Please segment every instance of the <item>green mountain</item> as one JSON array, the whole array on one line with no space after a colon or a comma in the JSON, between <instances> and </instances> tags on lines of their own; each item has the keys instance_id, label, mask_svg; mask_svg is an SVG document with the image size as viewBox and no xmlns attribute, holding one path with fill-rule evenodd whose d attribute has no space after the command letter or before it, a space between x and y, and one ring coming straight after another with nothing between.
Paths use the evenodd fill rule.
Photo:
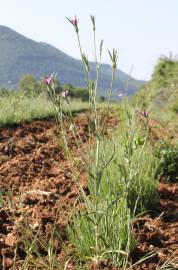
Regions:
<instances>
[{"instance_id":1,"label":"green mountain","mask_svg":"<svg viewBox=\"0 0 178 270\"><path fill-rule=\"evenodd\" d=\"M22 75L29 73L39 79L54 72L58 73L58 79L62 84L69 83L80 87L85 87L82 64L81 60L75 59L64 53L58 49L46 43L41 42L37 42L25 37L9 28L5 26L0 26L0 86L7 86L13 88L17 86L18 82ZM119 93L124 93L131 96L144 82L135 79L120 70L117 70L116 75L116 80L114 90L114 96L117 97ZM107 64L102 64L99 85L100 95L105 95L105 89L109 89L111 74L111 67ZM91 62L91 76L94 77L95 73L94 63Z\"/></svg>"}]
</instances>

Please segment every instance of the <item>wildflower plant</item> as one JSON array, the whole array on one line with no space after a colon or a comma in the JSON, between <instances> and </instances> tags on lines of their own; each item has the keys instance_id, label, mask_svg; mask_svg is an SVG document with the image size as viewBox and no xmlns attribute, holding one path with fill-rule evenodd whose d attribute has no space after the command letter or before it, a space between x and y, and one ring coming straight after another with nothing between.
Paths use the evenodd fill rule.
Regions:
<instances>
[{"instance_id":1,"label":"wildflower plant","mask_svg":"<svg viewBox=\"0 0 178 270\"><path fill-rule=\"evenodd\" d=\"M103 178L103 174L107 174L107 168L113 159L115 151L114 142L112 146L113 150L109 157L106 151L106 139L104 135L106 129L107 119L110 112L110 106L117 65L118 53L116 49L108 51L111 62L111 81L107 101L106 111L102 114L98 108L97 99L97 93L100 71L103 47L103 41L100 42L99 49L99 55L97 54L96 35L96 24L95 17L91 15L91 19L93 34L94 58L95 66L95 79L92 78L90 72L91 71L88 57L84 52L80 41L79 28L79 21L76 15L74 19L67 18L74 28L77 38L82 61L86 86L89 93L88 139L87 146L83 143L70 107L70 102L68 98L68 89L64 90L59 96L55 90L55 75L53 74L44 80L53 103L56 114L56 119L60 127L60 133L63 140L63 145L65 152L71 163L73 179L79 188L81 201L84 206L75 215L72 222L67 229L68 237L75 249L76 254L82 261L93 260L97 265L100 261L107 260L117 266L122 266L126 267L131 249L133 248L134 242L131 233L130 211L127 206L127 200L119 193L114 192L110 179ZM80 172L76 170L78 159L82 167L88 175L89 196L88 197L77 179ZM66 123L73 135L76 146L75 156L69 144ZM64 106L67 107L67 113L64 113Z\"/></svg>"}]
</instances>

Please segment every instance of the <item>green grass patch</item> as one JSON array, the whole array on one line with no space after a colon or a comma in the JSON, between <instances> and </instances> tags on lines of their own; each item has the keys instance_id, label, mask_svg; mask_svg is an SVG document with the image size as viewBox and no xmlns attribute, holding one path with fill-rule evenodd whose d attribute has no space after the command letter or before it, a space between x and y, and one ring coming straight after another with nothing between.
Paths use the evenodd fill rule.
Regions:
<instances>
[{"instance_id":1,"label":"green grass patch","mask_svg":"<svg viewBox=\"0 0 178 270\"><path fill-rule=\"evenodd\" d=\"M149 142L149 136L147 130L139 125L139 119L134 110L130 105L127 110L123 109L121 113L122 117L122 121L120 122L118 127L113 134L112 139L103 145L105 149L107 158L108 157L114 156L103 175L104 179L103 190L102 196L104 196L108 189L108 182L113 193L116 197L119 194L127 199L128 207L131 209L132 213L146 211L154 208L158 201L158 195L157 191L158 181L157 177L158 163L154 147Z\"/></svg>"},{"instance_id":2,"label":"green grass patch","mask_svg":"<svg viewBox=\"0 0 178 270\"><path fill-rule=\"evenodd\" d=\"M55 116L53 105L49 99L44 94L36 97L31 96L27 96L20 93L13 93L8 96L2 97L0 97L0 127L4 127L25 122L30 122L34 119L39 119L50 118ZM71 106L73 113L78 112L89 109L88 108L88 104L79 100L75 100L71 102Z\"/></svg>"}]
</instances>

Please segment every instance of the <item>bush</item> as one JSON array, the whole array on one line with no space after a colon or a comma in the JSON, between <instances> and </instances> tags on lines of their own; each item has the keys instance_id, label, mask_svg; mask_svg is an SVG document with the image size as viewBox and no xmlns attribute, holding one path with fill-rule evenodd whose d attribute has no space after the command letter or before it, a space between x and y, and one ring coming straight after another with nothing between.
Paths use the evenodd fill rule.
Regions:
<instances>
[{"instance_id":1,"label":"bush","mask_svg":"<svg viewBox=\"0 0 178 270\"><path fill-rule=\"evenodd\" d=\"M0 89L0 97L8 97L10 94L10 90L6 89L7 88L4 88Z\"/></svg>"},{"instance_id":2,"label":"bush","mask_svg":"<svg viewBox=\"0 0 178 270\"><path fill-rule=\"evenodd\" d=\"M176 61L171 55L170 57L162 56L159 60L156 66L155 67L154 72L152 76L152 83L155 87L156 88L172 86L174 86L178 85L178 81L177 77L178 73L178 61Z\"/></svg>"},{"instance_id":3,"label":"bush","mask_svg":"<svg viewBox=\"0 0 178 270\"><path fill-rule=\"evenodd\" d=\"M175 112L177 115L178 111L178 105L174 105L172 109L174 113Z\"/></svg>"},{"instance_id":4,"label":"bush","mask_svg":"<svg viewBox=\"0 0 178 270\"><path fill-rule=\"evenodd\" d=\"M173 181L174 182L178 180L178 145L175 146L169 143L163 143L157 150L157 156L159 160L159 166L157 172L157 174L162 176L166 176L169 181Z\"/></svg>"},{"instance_id":5,"label":"bush","mask_svg":"<svg viewBox=\"0 0 178 270\"><path fill-rule=\"evenodd\" d=\"M71 97L72 98L78 98L82 100L83 101L88 101L89 99L89 91L85 89L77 88L73 88L69 90L69 94Z\"/></svg>"}]
</instances>

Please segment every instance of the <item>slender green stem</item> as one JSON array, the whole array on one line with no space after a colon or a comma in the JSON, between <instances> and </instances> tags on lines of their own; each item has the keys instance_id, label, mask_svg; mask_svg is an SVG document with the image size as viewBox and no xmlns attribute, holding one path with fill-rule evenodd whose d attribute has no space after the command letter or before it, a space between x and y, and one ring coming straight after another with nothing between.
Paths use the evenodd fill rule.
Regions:
<instances>
[{"instance_id":1,"label":"slender green stem","mask_svg":"<svg viewBox=\"0 0 178 270\"><path fill-rule=\"evenodd\" d=\"M88 77L87 79L87 73L85 69L85 63L83 57L82 46L81 45L79 33L77 31L77 37L79 48L82 61L83 65L83 66L85 77L85 78L86 83L88 90L90 85L89 84L90 82Z\"/></svg>"},{"instance_id":2,"label":"slender green stem","mask_svg":"<svg viewBox=\"0 0 178 270\"><path fill-rule=\"evenodd\" d=\"M106 112L104 116L103 123L101 130L101 135L105 127L107 117L108 117L110 106L111 99L113 88L114 83L115 79L115 69L112 69L112 75L111 80L109 93L108 97L107 106Z\"/></svg>"}]
</instances>

